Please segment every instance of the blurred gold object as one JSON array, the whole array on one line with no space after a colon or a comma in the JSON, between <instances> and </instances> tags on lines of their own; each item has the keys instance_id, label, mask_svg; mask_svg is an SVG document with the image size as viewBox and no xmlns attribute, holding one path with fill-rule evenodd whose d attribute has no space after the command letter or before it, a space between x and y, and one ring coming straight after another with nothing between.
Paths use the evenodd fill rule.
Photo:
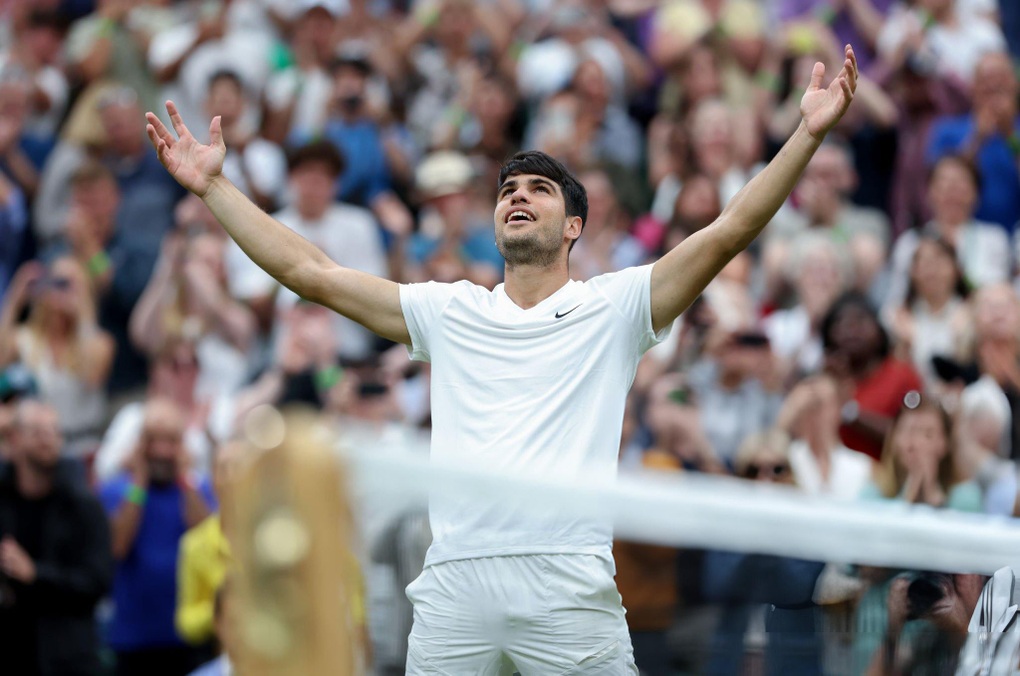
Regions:
<instances>
[{"instance_id":1,"label":"blurred gold object","mask_svg":"<svg viewBox=\"0 0 1020 676\"><path fill-rule=\"evenodd\" d=\"M352 557L353 527L350 508L343 492L344 480L332 436L314 412L289 412L285 415L267 406L254 410L241 427L252 450L238 471L229 502L221 508L230 511L233 527L231 544L236 564L229 586L237 611L235 672L244 676L344 676L356 673L358 661L352 609L356 592L345 570Z\"/></svg>"}]
</instances>

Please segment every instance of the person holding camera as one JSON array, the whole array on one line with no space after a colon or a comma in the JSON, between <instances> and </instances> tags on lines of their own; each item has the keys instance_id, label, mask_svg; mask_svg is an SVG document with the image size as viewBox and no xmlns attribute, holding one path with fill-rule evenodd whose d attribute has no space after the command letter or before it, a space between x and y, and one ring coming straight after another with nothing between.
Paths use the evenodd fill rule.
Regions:
<instances>
[{"instance_id":1,"label":"person holding camera","mask_svg":"<svg viewBox=\"0 0 1020 676\"><path fill-rule=\"evenodd\" d=\"M942 624L956 614L969 619L969 609L964 613L955 607L955 595L976 599L982 585L978 582L976 591L961 587L960 593L946 578L913 572L902 574L884 569L862 568L859 575L871 583L860 602L856 613L855 664L870 666L869 674L928 673L952 673L946 668L955 661L954 645ZM966 512L979 512L983 503L978 483L959 475L955 437L951 418L941 407L913 392L908 394L890 430L872 484L864 490L863 498L892 500ZM912 667L902 672L908 655L912 661ZM957 636L955 651L964 642ZM927 620L922 623L912 623L908 620ZM963 619L964 634L967 620Z\"/></svg>"},{"instance_id":2,"label":"person holding camera","mask_svg":"<svg viewBox=\"0 0 1020 676\"><path fill-rule=\"evenodd\" d=\"M38 385L40 397L56 409L61 430L67 442L62 452L69 456L83 457L93 452L98 445L106 415L105 385L111 372L115 350L114 339L98 325L95 304L84 269L74 258L62 257L52 262L48 268L37 262L26 263L16 273L0 315L0 366L19 361L29 369ZM27 320L19 324L19 318L27 309Z\"/></svg>"}]
</instances>

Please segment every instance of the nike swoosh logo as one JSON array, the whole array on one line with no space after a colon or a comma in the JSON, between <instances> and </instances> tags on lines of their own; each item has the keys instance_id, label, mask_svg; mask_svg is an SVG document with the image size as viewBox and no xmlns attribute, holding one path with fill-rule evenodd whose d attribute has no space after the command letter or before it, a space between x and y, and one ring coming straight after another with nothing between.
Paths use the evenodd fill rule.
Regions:
<instances>
[{"instance_id":1,"label":"nike swoosh logo","mask_svg":"<svg viewBox=\"0 0 1020 676\"><path fill-rule=\"evenodd\" d=\"M558 319L562 318L569 314L575 310L579 307L580 307L580 304L567 311L562 313L558 312L555 314L555 318Z\"/></svg>"}]
</instances>

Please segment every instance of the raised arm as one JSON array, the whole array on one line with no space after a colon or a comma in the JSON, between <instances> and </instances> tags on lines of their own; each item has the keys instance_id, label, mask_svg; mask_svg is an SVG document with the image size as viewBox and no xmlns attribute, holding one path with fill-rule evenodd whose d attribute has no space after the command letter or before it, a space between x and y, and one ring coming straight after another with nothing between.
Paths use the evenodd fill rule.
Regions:
<instances>
[{"instance_id":1,"label":"raised arm","mask_svg":"<svg viewBox=\"0 0 1020 676\"><path fill-rule=\"evenodd\" d=\"M209 145L199 144L186 127L174 104L168 101L167 109L177 135L176 139L153 113L147 113L147 132L163 165L180 184L200 197L239 246L262 269L301 297L323 305L361 324L384 338L407 344L410 340L399 301L399 287L395 282L339 266L314 245L261 210L240 192L221 172L225 150L218 116L211 121Z\"/></svg>"},{"instance_id":2,"label":"raised arm","mask_svg":"<svg viewBox=\"0 0 1020 676\"><path fill-rule=\"evenodd\" d=\"M708 284L736 254L745 249L763 229L792 191L807 164L827 133L845 113L853 97L857 80L857 64L852 48L848 45L845 51L846 58L841 72L825 90L821 88L825 69L822 63L815 63L809 86L801 102L802 122L775 158L736 195L713 224L689 237L654 264L651 280L651 306L653 327L657 331L672 323L701 293Z\"/></svg>"}]
</instances>

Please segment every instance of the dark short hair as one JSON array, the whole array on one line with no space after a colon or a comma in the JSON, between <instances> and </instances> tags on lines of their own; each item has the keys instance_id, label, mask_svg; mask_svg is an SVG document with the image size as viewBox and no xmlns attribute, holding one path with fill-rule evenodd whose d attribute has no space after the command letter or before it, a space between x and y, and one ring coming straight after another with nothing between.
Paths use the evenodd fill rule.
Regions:
<instances>
[{"instance_id":1,"label":"dark short hair","mask_svg":"<svg viewBox=\"0 0 1020 676\"><path fill-rule=\"evenodd\" d=\"M213 86L222 81L227 81L234 85L239 91L244 92L244 84L239 74L235 70L229 69L218 69L209 76L207 83L207 89L211 90Z\"/></svg>"},{"instance_id":2,"label":"dark short hair","mask_svg":"<svg viewBox=\"0 0 1020 676\"><path fill-rule=\"evenodd\" d=\"M581 218L582 233L588 214L588 200L585 188L575 176L560 162L548 154L538 151L525 151L517 153L504 163L499 173L497 190L509 177L528 174L540 176L550 179L559 186L563 195L566 215L572 217L576 216ZM570 244L571 249L576 240Z\"/></svg>"},{"instance_id":3,"label":"dark short hair","mask_svg":"<svg viewBox=\"0 0 1020 676\"><path fill-rule=\"evenodd\" d=\"M980 195L982 188L983 179L979 168L976 163L964 156L959 154L952 153L941 156L932 166L928 176L929 183L933 180L935 172L940 165L947 163L953 163L962 166L970 176L974 184L976 192Z\"/></svg>"},{"instance_id":4,"label":"dark short hair","mask_svg":"<svg viewBox=\"0 0 1020 676\"><path fill-rule=\"evenodd\" d=\"M346 170L346 160L342 152L333 144L324 140L316 140L294 149L288 153L288 171L293 171L304 164L319 163L326 165L332 174L338 177Z\"/></svg>"},{"instance_id":5,"label":"dark short hair","mask_svg":"<svg viewBox=\"0 0 1020 676\"><path fill-rule=\"evenodd\" d=\"M889 336L882 324L877 311L866 295L858 291L848 291L836 299L822 320L820 331L824 350L828 352L836 348L832 333L835 323L842 313L848 309L855 308L863 310L875 325L879 335L878 355L884 358L889 356L891 349L891 344Z\"/></svg>"}]
</instances>

